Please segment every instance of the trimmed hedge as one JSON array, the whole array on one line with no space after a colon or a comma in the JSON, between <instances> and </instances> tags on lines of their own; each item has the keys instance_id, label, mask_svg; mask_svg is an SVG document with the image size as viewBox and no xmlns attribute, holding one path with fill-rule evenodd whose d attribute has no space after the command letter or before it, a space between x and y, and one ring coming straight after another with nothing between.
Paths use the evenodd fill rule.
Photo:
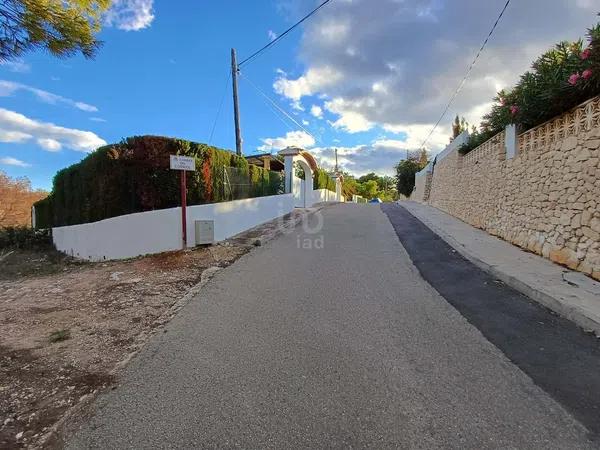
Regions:
<instances>
[{"instance_id":1,"label":"trimmed hedge","mask_svg":"<svg viewBox=\"0 0 600 450\"><path fill-rule=\"evenodd\" d=\"M256 184L252 183L252 196L275 195L280 184L275 182L276 175L260 167L249 165L246 159L228 151L202 144L178 139L156 136L137 136L125 139L120 143L102 147L90 154L80 162L57 172L53 180L52 193L45 199L35 203L37 228L45 228L93 222L125 214L174 207L180 204L179 174L169 169L169 155L174 154L196 157L196 171L187 173L187 204L194 205L226 201L223 183L223 167L234 167L251 181L261 181Z\"/></svg>"},{"instance_id":2,"label":"trimmed hedge","mask_svg":"<svg viewBox=\"0 0 600 450\"><path fill-rule=\"evenodd\" d=\"M334 192L336 191L336 185L335 180L331 177L327 171L323 169L317 168L313 175L313 190L320 189L327 189Z\"/></svg>"}]
</instances>

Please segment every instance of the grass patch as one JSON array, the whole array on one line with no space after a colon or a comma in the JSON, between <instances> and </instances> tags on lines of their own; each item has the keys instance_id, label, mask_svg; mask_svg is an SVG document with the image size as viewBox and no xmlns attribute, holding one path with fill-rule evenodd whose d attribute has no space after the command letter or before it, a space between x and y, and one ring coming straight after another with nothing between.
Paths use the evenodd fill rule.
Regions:
<instances>
[{"instance_id":1,"label":"grass patch","mask_svg":"<svg viewBox=\"0 0 600 450\"><path fill-rule=\"evenodd\" d=\"M67 328L62 330L58 330L51 333L49 337L49 341L52 343L61 342L67 340L71 337L70 332Z\"/></svg>"}]
</instances>

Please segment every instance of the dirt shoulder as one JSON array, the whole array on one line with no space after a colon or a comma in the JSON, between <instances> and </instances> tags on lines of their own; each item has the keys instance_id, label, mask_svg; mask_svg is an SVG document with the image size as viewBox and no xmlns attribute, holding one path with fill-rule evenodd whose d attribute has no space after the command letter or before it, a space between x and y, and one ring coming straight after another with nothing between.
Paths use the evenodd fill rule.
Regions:
<instances>
[{"instance_id":1,"label":"dirt shoulder","mask_svg":"<svg viewBox=\"0 0 600 450\"><path fill-rule=\"evenodd\" d=\"M50 253L15 251L0 262L0 446L4 449L41 446L51 428L69 409L100 389L113 383L115 368L146 341L151 332L170 318L173 309L190 288L198 284L204 271L211 267L225 267L249 250L249 245L229 244L183 252L173 252L126 261L94 264L77 262Z\"/></svg>"}]
</instances>

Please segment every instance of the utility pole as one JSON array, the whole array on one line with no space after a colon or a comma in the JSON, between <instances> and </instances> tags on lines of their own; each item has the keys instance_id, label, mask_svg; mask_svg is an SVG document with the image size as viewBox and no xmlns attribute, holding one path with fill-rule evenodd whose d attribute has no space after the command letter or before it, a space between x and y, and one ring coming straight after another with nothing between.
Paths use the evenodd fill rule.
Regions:
<instances>
[{"instance_id":1,"label":"utility pole","mask_svg":"<svg viewBox=\"0 0 600 450\"><path fill-rule=\"evenodd\" d=\"M237 79L239 70L236 59L236 52L233 47L231 50L231 61L232 79L233 95L234 117L235 126L236 148L236 154L240 157L242 154L242 141L240 125L239 109L238 98L238 86Z\"/></svg>"},{"instance_id":2,"label":"utility pole","mask_svg":"<svg viewBox=\"0 0 600 450\"><path fill-rule=\"evenodd\" d=\"M339 149L335 148L335 172L337 175L338 171L338 150Z\"/></svg>"}]
</instances>

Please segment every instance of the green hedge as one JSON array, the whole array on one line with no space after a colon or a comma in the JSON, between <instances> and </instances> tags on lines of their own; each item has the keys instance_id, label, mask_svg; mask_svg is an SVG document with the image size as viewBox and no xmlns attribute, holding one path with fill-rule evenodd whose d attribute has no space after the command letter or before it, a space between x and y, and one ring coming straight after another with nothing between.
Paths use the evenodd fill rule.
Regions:
<instances>
[{"instance_id":1,"label":"green hedge","mask_svg":"<svg viewBox=\"0 0 600 450\"><path fill-rule=\"evenodd\" d=\"M193 205L225 201L225 192L223 184L223 167L234 167L251 180L268 180L253 186L252 196L257 196L278 194L278 184L272 174L263 168L249 165L246 159L231 152L206 145L183 140L156 136L139 136L125 139L121 143L102 147L90 154L80 162L60 171L54 176L52 193L45 199L35 203L37 228L44 228L93 222L108 218L131 213L174 207L180 204L179 174L169 169L169 155L174 154L196 157L196 172L187 172L188 204Z\"/></svg>"},{"instance_id":2,"label":"green hedge","mask_svg":"<svg viewBox=\"0 0 600 450\"><path fill-rule=\"evenodd\" d=\"M317 168L313 175L313 189L328 189L334 192L336 191L336 185L335 180L331 177L327 171L323 169Z\"/></svg>"}]
</instances>

